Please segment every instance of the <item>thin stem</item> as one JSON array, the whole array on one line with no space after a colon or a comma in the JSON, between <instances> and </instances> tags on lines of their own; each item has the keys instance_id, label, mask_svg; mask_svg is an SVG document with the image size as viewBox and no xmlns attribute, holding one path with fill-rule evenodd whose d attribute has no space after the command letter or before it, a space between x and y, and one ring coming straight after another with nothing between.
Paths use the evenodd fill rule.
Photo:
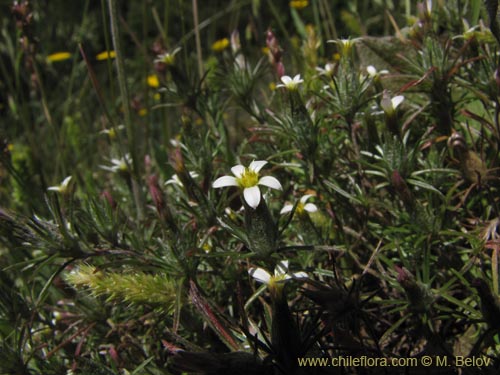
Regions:
<instances>
[{"instance_id":1,"label":"thin stem","mask_svg":"<svg viewBox=\"0 0 500 375\"><path fill-rule=\"evenodd\" d=\"M202 56L201 43L199 27L198 8L197 4L197 0L192 0L193 12L193 18L195 34L196 45L197 57L198 68L199 78L201 79L203 76L203 61Z\"/></svg>"},{"instance_id":2,"label":"thin stem","mask_svg":"<svg viewBox=\"0 0 500 375\"><path fill-rule=\"evenodd\" d=\"M124 65L124 59L122 53L118 23L119 18L116 4L117 0L108 0L108 5L110 16L111 35L114 49L116 54L116 61L117 75L124 116L125 125L127 130L127 136L129 144L129 149L132 160L131 187L137 211L138 219L142 219L143 215L143 209L142 200L139 183L140 180L138 156L136 144L135 130L132 123L129 97Z\"/></svg>"}]
</instances>

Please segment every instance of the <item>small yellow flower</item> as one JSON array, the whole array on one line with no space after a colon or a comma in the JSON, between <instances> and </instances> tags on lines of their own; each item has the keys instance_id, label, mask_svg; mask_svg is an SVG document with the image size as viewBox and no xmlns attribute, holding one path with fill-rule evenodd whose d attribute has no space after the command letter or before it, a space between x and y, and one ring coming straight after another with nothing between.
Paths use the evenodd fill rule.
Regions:
<instances>
[{"instance_id":1,"label":"small yellow flower","mask_svg":"<svg viewBox=\"0 0 500 375\"><path fill-rule=\"evenodd\" d=\"M159 93L155 93L153 96L153 97L155 101L159 101L161 99L161 95Z\"/></svg>"},{"instance_id":2,"label":"small yellow flower","mask_svg":"<svg viewBox=\"0 0 500 375\"><path fill-rule=\"evenodd\" d=\"M8 143L10 144L7 144L7 150L10 152L14 150L14 145L12 143Z\"/></svg>"},{"instance_id":3,"label":"small yellow flower","mask_svg":"<svg viewBox=\"0 0 500 375\"><path fill-rule=\"evenodd\" d=\"M52 54L51 54L46 57L46 61L51 63L56 62L62 61L70 59L72 55L71 54L70 52L57 52Z\"/></svg>"},{"instance_id":4,"label":"small yellow flower","mask_svg":"<svg viewBox=\"0 0 500 375\"><path fill-rule=\"evenodd\" d=\"M116 57L116 53L113 49L112 51L104 51L100 53L96 56L96 60L101 61L109 59L113 59Z\"/></svg>"},{"instance_id":5,"label":"small yellow flower","mask_svg":"<svg viewBox=\"0 0 500 375\"><path fill-rule=\"evenodd\" d=\"M308 6L309 5L309 1L305 0L293 0L295 1L290 1L289 4L290 7L298 10L302 9Z\"/></svg>"},{"instance_id":6,"label":"small yellow flower","mask_svg":"<svg viewBox=\"0 0 500 375\"><path fill-rule=\"evenodd\" d=\"M267 55L271 52L270 51L269 47L265 46L267 47L262 47L261 50L263 54Z\"/></svg>"},{"instance_id":7,"label":"small yellow flower","mask_svg":"<svg viewBox=\"0 0 500 375\"><path fill-rule=\"evenodd\" d=\"M159 80L157 76L157 75L152 74L147 77L147 82L148 86L152 87L153 88L158 88L160 84Z\"/></svg>"},{"instance_id":8,"label":"small yellow flower","mask_svg":"<svg viewBox=\"0 0 500 375\"><path fill-rule=\"evenodd\" d=\"M139 116L143 117L147 115L148 111L146 108L143 108L139 110L138 113Z\"/></svg>"},{"instance_id":9,"label":"small yellow flower","mask_svg":"<svg viewBox=\"0 0 500 375\"><path fill-rule=\"evenodd\" d=\"M216 41L212 44L211 49L215 52L221 52L227 48L230 44L230 42L228 38L224 38Z\"/></svg>"},{"instance_id":10,"label":"small yellow flower","mask_svg":"<svg viewBox=\"0 0 500 375\"><path fill-rule=\"evenodd\" d=\"M276 84L274 82L270 82L272 83L269 83L269 88L271 91L275 91L276 89Z\"/></svg>"}]
</instances>

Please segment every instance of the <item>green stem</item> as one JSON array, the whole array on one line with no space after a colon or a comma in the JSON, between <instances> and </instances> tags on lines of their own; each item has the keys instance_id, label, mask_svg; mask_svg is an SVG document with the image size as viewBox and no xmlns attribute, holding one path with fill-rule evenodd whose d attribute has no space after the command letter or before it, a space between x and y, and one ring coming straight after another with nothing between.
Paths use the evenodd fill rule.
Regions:
<instances>
[{"instance_id":1,"label":"green stem","mask_svg":"<svg viewBox=\"0 0 500 375\"><path fill-rule=\"evenodd\" d=\"M125 125L127 130L127 136L129 144L129 149L132 159L132 163L131 188L136 206L138 218L139 220L143 218L143 203L139 184L140 180L138 156L135 133L131 119L130 104L124 65L124 59L122 53L118 23L118 13L116 4L118 0L108 0L108 7L110 14L111 35L114 49L116 54L116 61L117 75L124 116Z\"/></svg>"},{"instance_id":2,"label":"green stem","mask_svg":"<svg viewBox=\"0 0 500 375\"><path fill-rule=\"evenodd\" d=\"M198 8L197 4L197 0L192 0L193 12L193 18L195 34L196 46L197 56L198 70L200 81L203 76L203 63L202 56L201 43L199 27Z\"/></svg>"}]
</instances>

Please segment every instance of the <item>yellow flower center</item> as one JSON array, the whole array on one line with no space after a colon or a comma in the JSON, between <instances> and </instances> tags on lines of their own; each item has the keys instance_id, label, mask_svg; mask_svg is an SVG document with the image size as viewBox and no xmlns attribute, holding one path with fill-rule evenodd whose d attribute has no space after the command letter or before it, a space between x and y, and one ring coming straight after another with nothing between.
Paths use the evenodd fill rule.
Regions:
<instances>
[{"instance_id":1,"label":"yellow flower center","mask_svg":"<svg viewBox=\"0 0 500 375\"><path fill-rule=\"evenodd\" d=\"M300 202L297 205L295 213L298 215L302 215L305 214L305 207L304 203Z\"/></svg>"},{"instance_id":2,"label":"yellow flower center","mask_svg":"<svg viewBox=\"0 0 500 375\"><path fill-rule=\"evenodd\" d=\"M240 186L240 187L245 188L249 188L257 185L259 180L258 175L259 174L247 168L245 168L245 170L241 177L237 179Z\"/></svg>"},{"instance_id":3,"label":"yellow flower center","mask_svg":"<svg viewBox=\"0 0 500 375\"><path fill-rule=\"evenodd\" d=\"M173 65L174 61L175 58L173 54L170 54L168 53L162 56L162 60L161 62L167 65Z\"/></svg>"}]
</instances>

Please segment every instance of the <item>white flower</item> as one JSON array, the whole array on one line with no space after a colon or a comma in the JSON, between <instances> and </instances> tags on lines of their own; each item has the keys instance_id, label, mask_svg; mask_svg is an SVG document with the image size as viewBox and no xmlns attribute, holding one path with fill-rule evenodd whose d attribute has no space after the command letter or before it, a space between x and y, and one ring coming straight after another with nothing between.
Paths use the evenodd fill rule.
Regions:
<instances>
[{"instance_id":1,"label":"white flower","mask_svg":"<svg viewBox=\"0 0 500 375\"><path fill-rule=\"evenodd\" d=\"M370 65L366 67L366 70L370 78L376 78L380 76L381 75L388 74L389 72L388 70L384 70L378 71L374 66Z\"/></svg>"},{"instance_id":2,"label":"white flower","mask_svg":"<svg viewBox=\"0 0 500 375\"><path fill-rule=\"evenodd\" d=\"M306 212L311 213L316 212L318 209L316 205L312 203L306 203L306 202L309 198L313 196L314 195L308 194L301 197L295 211L298 215L302 215ZM291 212L293 208L293 204L286 204L279 213L284 214Z\"/></svg>"},{"instance_id":3,"label":"white flower","mask_svg":"<svg viewBox=\"0 0 500 375\"><path fill-rule=\"evenodd\" d=\"M433 5L432 0L426 0L426 12L429 17L430 17L432 13L432 9Z\"/></svg>"},{"instance_id":4,"label":"white flower","mask_svg":"<svg viewBox=\"0 0 500 375\"><path fill-rule=\"evenodd\" d=\"M111 161L112 165L111 166L107 166L101 165L100 167L105 170L115 173L120 172L127 172L129 169L129 165L133 164L132 163L132 160L130 156L130 154L126 154L125 156L120 159L113 158Z\"/></svg>"},{"instance_id":5,"label":"white flower","mask_svg":"<svg viewBox=\"0 0 500 375\"><path fill-rule=\"evenodd\" d=\"M243 195L246 203L251 207L255 209L259 205L261 198L261 194L258 185L266 186L278 190L282 190L282 187L279 181L275 178L271 176L265 176L260 178L258 173L267 162L268 161L252 161L248 167L244 167L243 165L237 165L231 168L231 171L235 177L231 176L223 176L214 181L213 186L215 188L219 188L233 186L243 189Z\"/></svg>"},{"instance_id":6,"label":"white flower","mask_svg":"<svg viewBox=\"0 0 500 375\"><path fill-rule=\"evenodd\" d=\"M158 55L156 59L153 61L156 63L162 63L167 65L171 65L174 63L175 55L179 52L181 48L180 47L176 47L172 52L168 52Z\"/></svg>"},{"instance_id":7,"label":"white flower","mask_svg":"<svg viewBox=\"0 0 500 375\"><path fill-rule=\"evenodd\" d=\"M391 115L394 114L397 108L404 100L404 96L400 95L390 98L388 92L384 90L382 99L380 103L380 104L383 110L387 115Z\"/></svg>"},{"instance_id":8,"label":"white flower","mask_svg":"<svg viewBox=\"0 0 500 375\"><path fill-rule=\"evenodd\" d=\"M180 187L183 187L183 184L176 173L170 179L165 182L165 185L172 185L170 184L176 185ZM193 179L199 177L199 174L193 171L192 171L188 173Z\"/></svg>"},{"instance_id":9,"label":"white flower","mask_svg":"<svg viewBox=\"0 0 500 375\"><path fill-rule=\"evenodd\" d=\"M293 79L289 76L283 76L280 78L283 84L279 84L275 86L278 88L283 87L290 91L295 91L298 89L299 83L300 85L303 81L300 76L300 74L297 74L297 75L293 77Z\"/></svg>"},{"instance_id":10,"label":"white flower","mask_svg":"<svg viewBox=\"0 0 500 375\"><path fill-rule=\"evenodd\" d=\"M344 39L330 40L326 42L330 43L334 43L337 44L339 52L342 56L346 56L346 57L350 55L355 42L359 39L357 38L353 39Z\"/></svg>"},{"instance_id":11,"label":"white flower","mask_svg":"<svg viewBox=\"0 0 500 375\"><path fill-rule=\"evenodd\" d=\"M65 178L59 185L55 186L48 187L47 191L54 191L64 195L65 194L69 192L69 185L71 181L72 177L73 176L69 176Z\"/></svg>"},{"instance_id":12,"label":"white flower","mask_svg":"<svg viewBox=\"0 0 500 375\"><path fill-rule=\"evenodd\" d=\"M289 260L279 261L274 270L274 275L272 275L267 271L261 268L250 268L248 272L255 280L259 282L267 285L272 288L278 284L283 283L293 278L298 279L308 278L307 273L300 271L302 272L289 273Z\"/></svg>"},{"instance_id":13,"label":"white flower","mask_svg":"<svg viewBox=\"0 0 500 375\"><path fill-rule=\"evenodd\" d=\"M335 65L331 63L327 63L324 68L318 67L316 67L316 69L321 75L332 76L334 72L334 69Z\"/></svg>"}]
</instances>

